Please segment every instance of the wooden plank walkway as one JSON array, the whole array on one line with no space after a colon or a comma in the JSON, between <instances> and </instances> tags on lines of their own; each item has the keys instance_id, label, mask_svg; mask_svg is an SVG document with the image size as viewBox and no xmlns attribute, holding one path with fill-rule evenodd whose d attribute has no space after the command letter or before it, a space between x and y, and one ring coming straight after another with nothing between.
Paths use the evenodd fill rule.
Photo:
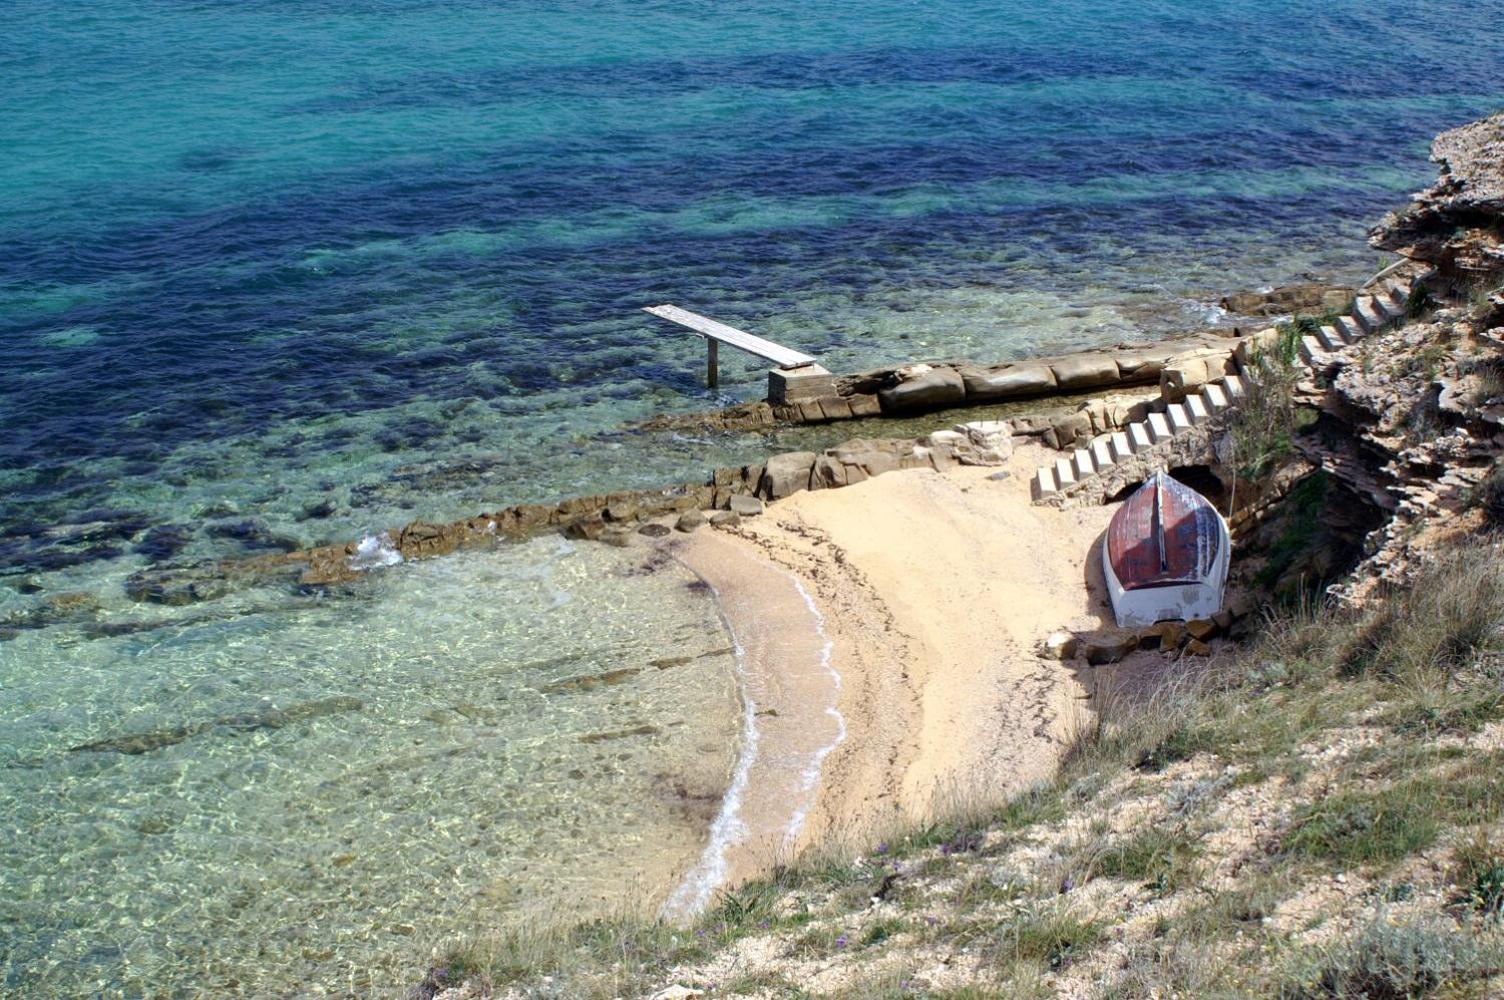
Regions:
<instances>
[{"instance_id":1,"label":"wooden plank walkway","mask_svg":"<svg viewBox=\"0 0 1504 1000\"><path fill-rule=\"evenodd\" d=\"M708 368L708 380L712 386L717 383L716 360L716 343L723 343L764 359L781 369L795 369L814 364L815 358L673 305L666 304L651 307L644 307L644 311L688 328L707 340L709 349Z\"/></svg>"}]
</instances>

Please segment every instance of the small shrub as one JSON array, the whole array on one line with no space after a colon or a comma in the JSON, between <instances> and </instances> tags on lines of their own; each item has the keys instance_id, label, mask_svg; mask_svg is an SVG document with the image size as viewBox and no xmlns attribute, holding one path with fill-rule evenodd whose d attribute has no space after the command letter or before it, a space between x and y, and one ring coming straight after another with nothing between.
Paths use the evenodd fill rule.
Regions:
<instances>
[{"instance_id":1,"label":"small shrub","mask_svg":"<svg viewBox=\"0 0 1504 1000\"><path fill-rule=\"evenodd\" d=\"M894 935L904 930L904 925L900 920L888 919L879 921L868 927L861 938L861 946L867 947L882 943Z\"/></svg>"},{"instance_id":2,"label":"small shrub","mask_svg":"<svg viewBox=\"0 0 1504 1000\"><path fill-rule=\"evenodd\" d=\"M1301 333L1295 325L1288 324L1281 328L1279 341L1271 348L1261 351L1252 359L1253 377L1246 381L1246 395L1232 419L1230 429L1239 473L1246 478L1256 479L1264 475L1276 461L1290 453L1294 434L1298 429L1298 409L1295 403L1295 392L1301 373L1297 360Z\"/></svg>"},{"instance_id":3,"label":"small shrub","mask_svg":"<svg viewBox=\"0 0 1504 1000\"><path fill-rule=\"evenodd\" d=\"M1318 998L1366 998L1370 1000L1404 1000L1428 996L1443 987L1474 980L1490 974L1498 956L1486 953L1474 940L1441 927L1424 924L1396 925L1380 916L1353 935L1326 948L1301 955L1277 994L1289 1000L1314 1000Z\"/></svg>"},{"instance_id":4,"label":"small shrub","mask_svg":"<svg viewBox=\"0 0 1504 1000\"><path fill-rule=\"evenodd\" d=\"M1021 912L1015 919L1003 925L994 936L989 950L993 959L1010 965L1029 962L1042 963L1052 969L1058 969L1098 939L1101 931L1096 924L1081 920L1067 912L1058 904L1051 903L1032 911Z\"/></svg>"},{"instance_id":5,"label":"small shrub","mask_svg":"<svg viewBox=\"0 0 1504 1000\"><path fill-rule=\"evenodd\" d=\"M1504 849L1481 833L1456 850L1454 881L1461 891L1466 903L1483 914L1495 918L1504 915Z\"/></svg>"},{"instance_id":6,"label":"small shrub","mask_svg":"<svg viewBox=\"0 0 1504 1000\"><path fill-rule=\"evenodd\" d=\"M770 915L781 893L778 884L771 882L753 882L734 890L723 891L720 895L718 904L710 920L725 930L737 930L753 925Z\"/></svg>"},{"instance_id":7,"label":"small shrub","mask_svg":"<svg viewBox=\"0 0 1504 1000\"><path fill-rule=\"evenodd\" d=\"M1163 895L1183 885L1192 874L1197 851L1196 843L1182 826L1168 829L1158 826L1150 826L1130 836L1117 838L1095 849L1092 857L1085 859L1084 867L1089 876L1115 878L1142 883Z\"/></svg>"}]
</instances>

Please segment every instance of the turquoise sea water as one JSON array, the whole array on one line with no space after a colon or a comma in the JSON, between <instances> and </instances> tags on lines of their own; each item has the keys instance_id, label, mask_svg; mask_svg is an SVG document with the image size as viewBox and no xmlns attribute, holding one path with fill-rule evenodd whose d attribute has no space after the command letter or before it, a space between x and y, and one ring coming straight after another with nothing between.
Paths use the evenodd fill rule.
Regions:
<instances>
[{"instance_id":1,"label":"turquoise sea water","mask_svg":"<svg viewBox=\"0 0 1504 1000\"><path fill-rule=\"evenodd\" d=\"M1423 154L1433 132L1504 106L1503 2L1006 2L492 3L8 2L0 4L0 810L0 993L67 996L360 994L420 972L431 941L530 903L612 896L556 857L619 858L615 895L695 852L704 818L653 787L707 788L726 780L735 715L729 655L712 654L690 673L643 668L680 647L711 653L725 646L712 609L671 567L645 572L628 555L538 543L378 573L342 594L243 592L181 609L133 604L121 585L133 570L357 536L417 517L444 519L516 502L686 479L768 447L761 435L696 439L624 432L629 420L759 394L757 366L732 359L720 395L702 389L700 345L637 311L672 300L807 350L836 370L925 355L1002 358L1227 321L1209 306L1223 292L1312 276L1356 281L1377 266L1363 231L1434 173ZM67 751L102 739L189 731L181 740L135 754ZM618 685L542 690L568 678L641 667ZM651 728L600 744L581 736ZM625 817L624 800L662 804Z\"/></svg>"}]
</instances>

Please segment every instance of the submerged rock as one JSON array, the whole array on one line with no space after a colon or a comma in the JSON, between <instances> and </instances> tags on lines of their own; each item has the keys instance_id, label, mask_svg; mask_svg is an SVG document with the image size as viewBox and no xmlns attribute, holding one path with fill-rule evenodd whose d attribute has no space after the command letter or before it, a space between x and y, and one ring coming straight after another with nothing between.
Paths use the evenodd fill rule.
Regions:
<instances>
[{"instance_id":1,"label":"submerged rock","mask_svg":"<svg viewBox=\"0 0 1504 1000\"><path fill-rule=\"evenodd\" d=\"M134 553L144 556L154 563L164 562L174 557L193 540L194 529L186 525L169 524L152 527L132 549Z\"/></svg>"},{"instance_id":2,"label":"submerged rock","mask_svg":"<svg viewBox=\"0 0 1504 1000\"><path fill-rule=\"evenodd\" d=\"M138 755L177 744L199 734L219 728L239 732L281 728L291 723L363 709L363 704L359 699L348 696L335 696L294 705L286 709L268 708L248 713L218 717L212 720L145 732L112 737L70 747L68 752L110 752L129 755Z\"/></svg>"},{"instance_id":3,"label":"submerged rock","mask_svg":"<svg viewBox=\"0 0 1504 1000\"><path fill-rule=\"evenodd\" d=\"M1340 310L1346 308L1356 293L1356 288L1307 282L1274 288L1268 291L1255 291L1234 293L1222 298L1220 305L1229 312L1245 316L1270 316L1285 315L1306 311Z\"/></svg>"},{"instance_id":4,"label":"submerged rock","mask_svg":"<svg viewBox=\"0 0 1504 1000\"><path fill-rule=\"evenodd\" d=\"M140 571L129 576L125 582L126 595L135 601L173 606L181 606L220 598L230 591L229 583L221 569L213 564L202 564L197 566L173 567Z\"/></svg>"},{"instance_id":5,"label":"submerged rock","mask_svg":"<svg viewBox=\"0 0 1504 1000\"><path fill-rule=\"evenodd\" d=\"M550 683L538 689L543 693L559 693L594 690L598 688L616 686L641 673L641 668L632 667L616 669L597 674L577 676Z\"/></svg>"},{"instance_id":6,"label":"submerged rock","mask_svg":"<svg viewBox=\"0 0 1504 1000\"><path fill-rule=\"evenodd\" d=\"M592 744L643 735L657 735L660 731L658 727L648 724L644 724L618 730L587 734L579 737L579 743Z\"/></svg>"}]
</instances>

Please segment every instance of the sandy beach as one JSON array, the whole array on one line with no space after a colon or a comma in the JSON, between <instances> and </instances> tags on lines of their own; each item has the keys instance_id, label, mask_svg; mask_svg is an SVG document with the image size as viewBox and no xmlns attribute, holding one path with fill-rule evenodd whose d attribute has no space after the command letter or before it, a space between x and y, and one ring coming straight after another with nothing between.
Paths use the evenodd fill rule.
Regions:
<instances>
[{"instance_id":1,"label":"sandy beach","mask_svg":"<svg viewBox=\"0 0 1504 1000\"><path fill-rule=\"evenodd\" d=\"M798 493L732 528L701 531L673 543L675 555L714 588L741 656L748 725L743 758L701 866L670 900L669 912L676 912L718 882L736 884L809 847L870 843L894 827L974 804L993 802L1048 776L1092 689L1091 670L1037 656L1039 641L1054 630L1097 628L1110 620L1095 553L1113 506L1062 510L1030 504L1028 479L1045 452L1029 444L1015 450L1000 481L997 468L963 467L946 473L918 470L891 473L842 489Z\"/></svg>"}]
</instances>

